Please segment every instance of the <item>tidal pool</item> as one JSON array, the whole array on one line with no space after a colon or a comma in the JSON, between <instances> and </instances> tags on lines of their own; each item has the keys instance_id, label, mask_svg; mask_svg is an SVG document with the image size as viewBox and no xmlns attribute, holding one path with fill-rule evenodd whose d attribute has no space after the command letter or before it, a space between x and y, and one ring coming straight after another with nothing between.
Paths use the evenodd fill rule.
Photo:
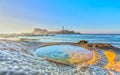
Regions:
<instances>
[{"instance_id":1,"label":"tidal pool","mask_svg":"<svg viewBox=\"0 0 120 75\"><path fill-rule=\"evenodd\" d=\"M42 47L36 50L35 53L38 57L43 57L52 61L53 61L66 64L80 64L88 61L92 59L93 53L92 52L81 47L69 45L54 45L50 46Z\"/></svg>"}]
</instances>

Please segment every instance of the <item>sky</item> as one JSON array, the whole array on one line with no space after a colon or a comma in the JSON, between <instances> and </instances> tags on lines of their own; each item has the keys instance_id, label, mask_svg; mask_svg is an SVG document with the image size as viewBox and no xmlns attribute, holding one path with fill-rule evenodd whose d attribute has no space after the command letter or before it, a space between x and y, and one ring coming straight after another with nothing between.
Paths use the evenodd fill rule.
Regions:
<instances>
[{"instance_id":1,"label":"sky","mask_svg":"<svg viewBox=\"0 0 120 75\"><path fill-rule=\"evenodd\" d=\"M120 0L0 0L0 33L12 33L17 32L15 33L27 32L31 32L34 28L38 27L39 28L44 28L50 30L61 30L62 26L63 26L68 30L73 30L77 32L86 33L120 33Z\"/></svg>"}]
</instances>

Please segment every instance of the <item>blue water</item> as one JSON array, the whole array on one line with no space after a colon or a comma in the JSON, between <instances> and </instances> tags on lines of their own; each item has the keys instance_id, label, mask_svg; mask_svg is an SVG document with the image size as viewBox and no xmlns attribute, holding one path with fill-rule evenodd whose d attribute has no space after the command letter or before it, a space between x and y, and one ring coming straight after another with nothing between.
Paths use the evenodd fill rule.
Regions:
<instances>
[{"instance_id":1,"label":"blue water","mask_svg":"<svg viewBox=\"0 0 120 75\"><path fill-rule=\"evenodd\" d=\"M87 61L91 59L93 54L92 53L92 52L81 47L69 45L52 45L54 46L49 46L43 47L36 49L35 53L38 57L42 57L46 58L59 62L63 62L64 59L64 63L66 61L71 61L69 59L71 56L75 58L76 59L78 59L82 61ZM67 64L70 62L66 62Z\"/></svg>"},{"instance_id":2,"label":"blue water","mask_svg":"<svg viewBox=\"0 0 120 75\"><path fill-rule=\"evenodd\" d=\"M86 40L90 43L108 43L115 46L120 47L120 35L116 34L58 34L54 36L22 36L18 38L26 38L37 39L37 41L42 42L74 42L75 43L79 41L80 40Z\"/></svg>"}]
</instances>

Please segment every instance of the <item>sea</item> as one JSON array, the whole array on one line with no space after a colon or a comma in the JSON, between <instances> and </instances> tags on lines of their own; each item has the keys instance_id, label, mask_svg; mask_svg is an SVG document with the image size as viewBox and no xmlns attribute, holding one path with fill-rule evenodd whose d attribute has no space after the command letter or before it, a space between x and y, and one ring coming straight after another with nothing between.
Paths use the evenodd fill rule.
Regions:
<instances>
[{"instance_id":1,"label":"sea","mask_svg":"<svg viewBox=\"0 0 120 75\"><path fill-rule=\"evenodd\" d=\"M90 43L108 43L115 46L120 47L120 34L56 34L56 35L42 36L24 36L14 37L17 38L23 38L36 39L35 41L44 42L71 42L76 43L80 41L81 40L85 40L89 42Z\"/></svg>"},{"instance_id":2,"label":"sea","mask_svg":"<svg viewBox=\"0 0 120 75\"><path fill-rule=\"evenodd\" d=\"M116 47L119 47L120 49L120 34L55 34L55 35L41 36L22 36L12 37L12 39L18 39L22 38L27 39L36 39L33 41L42 42L46 42L44 43L51 42L69 42L76 43L80 41L81 40L85 40L89 42L90 43L108 43Z\"/></svg>"}]
</instances>

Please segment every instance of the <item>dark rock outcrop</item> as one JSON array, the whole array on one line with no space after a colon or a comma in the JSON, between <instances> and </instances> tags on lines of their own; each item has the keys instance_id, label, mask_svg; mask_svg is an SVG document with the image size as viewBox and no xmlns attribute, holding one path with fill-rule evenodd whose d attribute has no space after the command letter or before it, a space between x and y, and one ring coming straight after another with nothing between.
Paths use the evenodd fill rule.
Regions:
<instances>
[{"instance_id":1,"label":"dark rock outcrop","mask_svg":"<svg viewBox=\"0 0 120 75\"><path fill-rule=\"evenodd\" d=\"M41 35L46 34L79 34L81 33L77 33L73 31L66 30L54 31L49 31L45 29L35 28L32 33L32 34L36 35L40 35L43 34Z\"/></svg>"},{"instance_id":2,"label":"dark rock outcrop","mask_svg":"<svg viewBox=\"0 0 120 75\"><path fill-rule=\"evenodd\" d=\"M32 33L32 34L37 35L44 34L48 34L49 32L45 29L35 28Z\"/></svg>"},{"instance_id":3,"label":"dark rock outcrop","mask_svg":"<svg viewBox=\"0 0 120 75\"><path fill-rule=\"evenodd\" d=\"M89 42L85 40L81 40L77 43L80 44L85 44Z\"/></svg>"}]
</instances>

